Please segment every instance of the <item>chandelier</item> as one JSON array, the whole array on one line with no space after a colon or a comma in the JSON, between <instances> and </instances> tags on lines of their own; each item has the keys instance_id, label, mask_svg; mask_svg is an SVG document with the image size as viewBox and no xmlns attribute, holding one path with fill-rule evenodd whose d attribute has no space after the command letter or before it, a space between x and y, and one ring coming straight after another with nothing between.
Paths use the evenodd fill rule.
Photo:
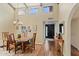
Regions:
<instances>
[{"instance_id":1,"label":"chandelier","mask_svg":"<svg viewBox=\"0 0 79 59\"><path fill-rule=\"evenodd\" d=\"M13 24L16 25L17 24L18 25L22 25L23 23L19 18L18 14L17 17L15 14L17 13L14 14L15 21L13 21ZM17 7L19 7L18 3L17 2ZM14 12L16 11L15 9ZM18 13L18 9L17 12Z\"/></svg>"},{"instance_id":2,"label":"chandelier","mask_svg":"<svg viewBox=\"0 0 79 59\"><path fill-rule=\"evenodd\" d=\"M22 25L24 23L18 19L12 22L14 23L12 24L17 25L15 24L19 25Z\"/></svg>"}]
</instances>

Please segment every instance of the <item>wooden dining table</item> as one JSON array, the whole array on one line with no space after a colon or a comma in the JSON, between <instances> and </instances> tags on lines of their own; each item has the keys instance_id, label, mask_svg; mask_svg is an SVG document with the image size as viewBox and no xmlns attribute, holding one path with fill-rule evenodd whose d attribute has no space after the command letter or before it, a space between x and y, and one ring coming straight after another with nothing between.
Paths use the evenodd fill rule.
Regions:
<instances>
[{"instance_id":1,"label":"wooden dining table","mask_svg":"<svg viewBox=\"0 0 79 59\"><path fill-rule=\"evenodd\" d=\"M32 39L32 38L23 37L21 38L16 38L15 41L17 42L21 42L22 44L22 53L26 52L25 51L24 43Z\"/></svg>"}]
</instances>

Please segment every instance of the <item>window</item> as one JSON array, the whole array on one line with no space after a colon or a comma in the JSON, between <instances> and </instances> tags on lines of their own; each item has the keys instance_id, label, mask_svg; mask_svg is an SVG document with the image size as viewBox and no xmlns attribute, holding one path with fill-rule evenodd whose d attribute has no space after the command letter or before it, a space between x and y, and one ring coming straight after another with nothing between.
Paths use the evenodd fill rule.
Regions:
<instances>
[{"instance_id":1,"label":"window","mask_svg":"<svg viewBox=\"0 0 79 59\"><path fill-rule=\"evenodd\" d=\"M33 7L32 7L29 12L31 13L29 14L36 14L38 10L37 8Z\"/></svg>"},{"instance_id":2,"label":"window","mask_svg":"<svg viewBox=\"0 0 79 59\"><path fill-rule=\"evenodd\" d=\"M43 7L43 12L46 13L52 12L52 8L53 10L52 6L45 6L47 7Z\"/></svg>"},{"instance_id":3,"label":"window","mask_svg":"<svg viewBox=\"0 0 79 59\"><path fill-rule=\"evenodd\" d=\"M59 24L59 31L62 35L64 32L64 25L63 24Z\"/></svg>"},{"instance_id":4,"label":"window","mask_svg":"<svg viewBox=\"0 0 79 59\"><path fill-rule=\"evenodd\" d=\"M18 11L18 15L25 15L26 11L25 8L19 8Z\"/></svg>"}]
</instances>

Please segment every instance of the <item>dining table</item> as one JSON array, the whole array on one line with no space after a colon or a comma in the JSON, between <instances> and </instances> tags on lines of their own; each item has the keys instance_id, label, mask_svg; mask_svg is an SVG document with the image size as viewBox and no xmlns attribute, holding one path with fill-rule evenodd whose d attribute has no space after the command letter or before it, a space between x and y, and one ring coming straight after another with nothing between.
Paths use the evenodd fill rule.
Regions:
<instances>
[{"instance_id":1,"label":"dining table","mask_svg":"<svg viewBox=\"0 0 79 59\"><path fill-rule=\"evenodd\" d=\"M30 40L32 40L32 38L24 37L20 37L22 38L16 38L15 41L17 42L21 42L22 44L22 48L21 46L22 50L22 53L26 52L25 51L24 43Z\"/></svg>"}]
</instances>

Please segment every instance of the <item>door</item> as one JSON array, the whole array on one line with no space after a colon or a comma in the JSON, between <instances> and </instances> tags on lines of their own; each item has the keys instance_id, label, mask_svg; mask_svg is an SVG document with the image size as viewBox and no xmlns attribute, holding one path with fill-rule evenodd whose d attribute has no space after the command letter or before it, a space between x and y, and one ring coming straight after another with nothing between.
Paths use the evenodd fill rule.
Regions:
<instances>
[{"instance_id":1,"label":"door","mask_svg":"<svg viewBox=\"0 0 79 59\"><path fill-rule=\"evenodd\" d=\"M54 38L55 32L55 24L46 24L45 27L45 38Z\"/></svg>"}]
</instances>

